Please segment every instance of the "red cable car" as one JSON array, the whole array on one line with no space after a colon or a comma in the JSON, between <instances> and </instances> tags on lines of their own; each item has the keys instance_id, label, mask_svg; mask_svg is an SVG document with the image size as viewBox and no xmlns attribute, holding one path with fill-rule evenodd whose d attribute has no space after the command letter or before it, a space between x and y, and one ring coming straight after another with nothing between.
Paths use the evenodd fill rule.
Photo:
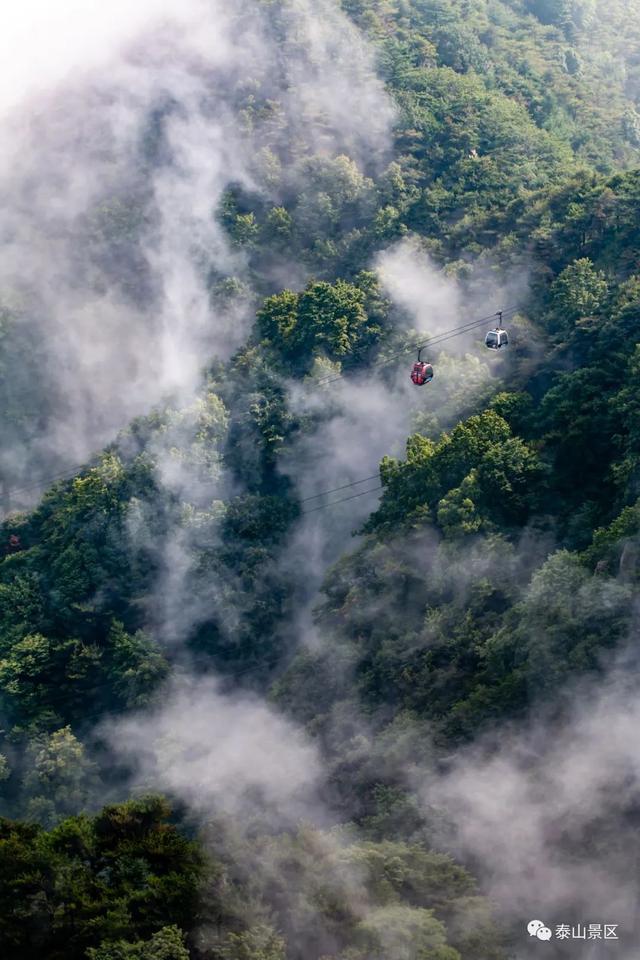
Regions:
<instances>
[{"instance_id":1,"label":"red cable car","mask_svg":"<svg viewBox=\"0 0 640 960\"><path fill-rule=\"evenodd\" d=\"M423 385L430 382L433 378L434 374L433 367L430 363L420 360L421 348L418 353L418 360L414 363L411 374L411 380L416 385Z\"/></svg>"},{"instance_id":2,"label":"red cable car","mask_svg":"<svg viewBox=\"0 0 640 960\"><path fill-rule=\"evenodd\" d=\"M9 553L20 551L22 547L20 539L16 534L11 534L8 540L7 546L6 548Z\"/></svg>"}]
</instances>

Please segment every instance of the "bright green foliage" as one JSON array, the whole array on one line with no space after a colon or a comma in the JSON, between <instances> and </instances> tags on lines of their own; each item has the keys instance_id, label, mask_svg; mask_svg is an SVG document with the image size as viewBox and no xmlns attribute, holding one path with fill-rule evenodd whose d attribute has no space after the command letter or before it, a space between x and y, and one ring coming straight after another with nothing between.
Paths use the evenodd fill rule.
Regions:
<instances>
[{"instance_id":1,"label":"bright green foliage","mask_svg":"<svg viewBox=\"0 0 640 960\"><path fill-rule=\"evenodd\" d=\"M436 519L445 536L452 539L456 537L480 532L483 528L483 521L476 508L476 502L479 496L479 488L477 482L477 473L472 470L463 480L459 487L453 489L439 501L436 514Z\"/></svg>"},{"instance_id":2,"label":"bright green foliage","mask_svg":"<svg viewBox=\"0 0 640 960\"><path fill-rule=\"evenodd\" d=\"M128 575L126 571L130 561L126 524L129 501L135 494L150 493L153 488L148 465L138 464L131 470L126 470L117 455L107 453L100 464L61 489L50 492L39 508L31 524L33 540L41 540L42 546L33 559L37 562L43 546L47 562L46 574L41 582L56 584L56 609L54 614L63 628L77 627L79 620L86 619L91 615L95 594L107 587L107 593L102 603L108 604L110 596L123 592ZM25 557L25 567L30 569L29 557Z\"/></svg>"},{"instance_id":3,"label":"bright green foliage","mask_svg":"<svg viewBox=\"0 0 640 960\"><path fill-rule=\"evenodd\" d=\"M554 310L558 317L559 323L563 329L583 318L592 316L602 305L607 295L608 287L604 274L596 269L588 258L582 258L566 267L551 286L551 293Z\"/></svg>"},{"instance_id":4,"label":"bright green foliage","mask_svg":"<svg viewBox=\"0 0 640 960\"><path fill-rule=\"evenodd\" d=\"M594 532L592 544L583 554L583 560L587 566L602 574L617 574L621 578L634 581L640 573L638 550L640 543L640 501L633 505L625 508L615 520L607 527L598 529Z\"/></svg>"},{"instance_id":5,"label":"bright green foliage","mask_svg":"<svg viewBox=\"0 0 640 960\"><path fill-rule=\"evenodd\" d=\"M40 634L30 634L8 646L0 662L0 689L5 693L7 705L16 721L27 723L38 720L39 715L82 717L88 708L82 692L89 693L98 685L108 686L117 703L134 706L148 701L151 692L166 675L168 668L166 660L143 633L127 634L120 623L114 620L103 643L99 645L74 638L65 639L46 637ZM94 710L100 700L93 702Z\"/></svg>"},{"instance_id":6,"label":"bright green foliage","mask_svg":"<svg viewBox=\"0 0 640 960\"><path fill-rule=\"evenodd\" d=\"M31 741L26 753L26 773L22 785L23 795L28 798L27 817L50 826L62 818L83 809L88 800L89 790L95 781L95 765L86 758L82 743L73 735L70 727L65 727L49 735L43 734Z\"/></svg>"},{"instance_id":7,"label":"bright green foliage","mask_svg":"<svg viewBox=\"0 0 640 960\"><path fill-rule=\"evenodd\" d=\"M122 941L106 944L97 948L89 948L86 953L88 960L190 960L189 953L184 943L184 935L177 926L166 926L153 935L149 941L140 941L136 943L129 943Z\"/></svg>"},{"instance_id":8,"label":"bright green foliage","mask_svg":"<svg viewBox=\"0 0 640 960\"><path fill-rule=\"evenodd\" d=\"M29 716L41 709L51 686L59 681L63 691L65 682L80 683L95 669L99 660L99 651L83 645L79 640L69 640L62 643L56 643L39 634L27 636L12 646L0 663L0 688L15 701L19 711L24 716Z\"/></svg>"},{"instance_id":9,"label":"bright green foliage","mask_svg":"<svg viewBox=\"0 0 640 960\"><path fill-rule=\"evenodd\" d=\"M366 873L368 888L377 901L383 904L397 903L400 898L409 902L427 905L433 909L444 910L449 902L475 893L475 883L469 874L448 856L429 851L419 846L388 841L380 843L369 842L355 844L349 850L349 862Z\"/></svg>"},{"instance_id":10,"label":"bright green foliage","mask_svg":"<svg viewBox=\"0 0 640 960\"><path fill-rule=\"evenodd\" d=\"M259 233L259 226L253 213L251 212L244 214L238 214L233 223L230 231L234 241L237 246L245 246L252 243L257 237Z\"/></svg>"},{"instance_id":11,"label":"bright green foliage","mask_svg":"<svg viewBox=\"0 0 640 960\"><path fill-rule=\"evenodd\" d=\"M285 207L282 206L272 207L267 216L266 221L262 229L263 239L265 243L273 247L279 248L287 244L291 237L293 224L291 217Z\"/></svg>"},{"instance_id":12,"label":"bright green foliage","mask_svg":"<svg viewBox=\"0 0 640 960\"><path fill-rule=\"evenodd\" d=\"M330 358L336 359L353 353L364 333L367 319L364 307L364 293L349 283L339 280L333 285L320 282L309 285L299 298L297 324L293 333L292 348L303 355L307 355L315 351L326 352Z\"/></svg>"},{"instance_id":13,"label":"bright green foliage","mask_svg":"<svg viewBox=\"0 0 640 960\"><path fill-rule=\"evenodd\" d=\"M145 705L149 700L149 695L168 674L168 663L160 651L143 631L138 631L133 635L127 634L120 622L114 621L108 635L108 643L111 648L108 677L115 695L130 708Z\"/></svg>"},{"instance_id":14,"label":"bright green foliage","mask_svg":"<svg viewBox=\"0 0 640 960\"><path fill-rule=\"evenodd\" d=\"M286 345L291 342L291 337L298 323L298 309L299 295L289 290L284 290L283 292L267 299L258 315L259 328L262 336L274 343L280 345L286 349Z\"/></svg>"},{"instance_id":15,"label":"bright green foliage","mask_svg":"<svg viewBox=\"0 0 640 960\"><path fill-rule=\"evenodd\" d=\"M359 926L359 932L366 946L368 957L377 960L460 960L460 954L454 948L447 946L444 927L435 919L430 911L412 907L395 905L379 908L371 913Z\"/></svg>"},{"instance_id":16,"label":"bright green foliage","mask_svg":"<svg viewBox=\"0 0 640 960\"><path fill-rule=\"evenodd\" d=\"M371 318L367 314L367 301L377 297L377 291L367 275L363 275L364 289L341 279L332 284L322 281L310 282L300 295L287 290L267 299L258 314L259 333L291 362L297 361L305 371L315 355L321 355L333 360L359 356L365 348L372 345L380 334L381 330L373 309ZM377 298L377 308L381 310L381 301Z\"/></svg>"},{"instance_id":17,"label":"bright green foliage","mask_svg":"<svg viewBox=\"0 0 640 960\"><path fill-rule=\"evenodd\" d=\"M260 229L253 212L241 209L237 198L232 191L228 190L224 196L219 209L219 219L228 231L233 245L240 247L249 246L257 239Z\"/></svg>"},{"instance_id":18,"label":"bright green foliage","mask_svg":"<svg viewBox=\"0 0 640 960\"><path fill-rule=\"evenodd\" d=\"M241 933L229 933L219 951L220 960L285 960L285 941L268 924L259 924Z\"/></svg>"}]
</instances>

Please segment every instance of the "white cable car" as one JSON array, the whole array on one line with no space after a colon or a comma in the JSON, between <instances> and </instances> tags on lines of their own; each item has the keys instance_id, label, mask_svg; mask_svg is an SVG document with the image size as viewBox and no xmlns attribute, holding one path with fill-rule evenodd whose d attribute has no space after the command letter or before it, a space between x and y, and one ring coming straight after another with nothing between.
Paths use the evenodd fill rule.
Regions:
<instances>
[{"instance_id":1,"label":"white cable car","mask_svg":"<svg viewBox=\"0 0 640 960\"><path fill-rule=\"evenodd\" d=\"M498 350L505 346L508 346L509 342L508 334L506 330L502 328L502 311L497 314L498 322L495 328L487 332L485 339L485 346L490 349Z\"/></svg>"}]
</instances>

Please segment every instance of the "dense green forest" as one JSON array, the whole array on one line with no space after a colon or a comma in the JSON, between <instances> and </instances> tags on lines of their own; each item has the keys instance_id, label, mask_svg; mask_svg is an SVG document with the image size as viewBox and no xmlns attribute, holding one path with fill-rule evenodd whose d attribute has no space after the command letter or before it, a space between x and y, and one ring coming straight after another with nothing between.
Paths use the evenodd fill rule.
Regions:
<instances>
[{"instance_id":1,"label":"dense green forest","mask_svg":"<svg viewBox=\"0 0 640 960\"><path fill-rule=\"evenodd\" d=\"M640 537L640 3L612 0L343 0L341 8L286 0L240 0L209 12L234 43L211 66L197 45L186 50L160 35L130 56L152 90L133 107L124 83L67 96L68 120L42 111L34 121L44 165L9 174L1 192L9 210L0 291L0 484L0 954L7 960L404 960L501 960L530 957L526 921L546 908L545 922L618 922L626 958L633 954L639 800L635 738ZM144 358L162 338L172 359L189 338L190 388L144 392ZM101 187L71 210L39 209L39 199L75 156L82 183L94 172ZM448 331L504 309L511 345L497 357L484 349L484 324L439 344ZM193 186L207 229L170 232L184 201L176 171ZM433 335L434 382L417 391L408 381L416 346ZM87 360L91 340L104 329L118 359L105 397L101 348ZM78 366L63 357L65 329L81 343ZM201 169L222 168L214 193L203 197ZM111 122L136 130L131 142L105 132ZM182 274L161 293L158 278L185 262ZM540 872L527 881L518 858L538 860ZM68 280L44 267L49 247ZM150 341L126 339L139 322ZM159 321L161 297L177 306Z\"/></svg>"}]
</instances>

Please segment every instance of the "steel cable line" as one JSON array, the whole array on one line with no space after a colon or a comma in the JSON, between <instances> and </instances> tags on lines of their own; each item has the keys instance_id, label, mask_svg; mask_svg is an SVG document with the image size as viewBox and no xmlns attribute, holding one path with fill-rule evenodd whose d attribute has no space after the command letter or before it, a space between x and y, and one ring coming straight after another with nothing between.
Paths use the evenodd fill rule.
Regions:
<instances>
[{"instance_id":1,"label":"steel cable line","mask_svg":"<svg viewBox=\"0 0 640 960\"><path fill-rule=\"evenodd\" d=\"M44 478L30 485L17 488L10 488L9 493L13 494L27 492L45 484L75 477L78 472L87 468L87 464L81 464L62 473L54 475L48 478ZM365 482L378 479L379 475L377 474L368 477L359 479L318 493L301 499L299 503L305 503L342 490L353 487Z\"/></svg>"},{"instance_id":2,"label":"steel cable line","mask_svg":"<svg viewBox=\"0 0 640 960\"><path fill-rule=\"evenodd\" d=\"M512 316L518 308L506 310L452 329L430 338L410 350L405 350L374 365L379 366L386 365L405 356L416 348L441 343L488 322L497 317L502 319ZM301 511L301 515L304 516L381 491L385 485L379 484L378 486L323 504ZM73 476L78 471L86 468L86 463L75 468L20 488L14 488L10 492L26 492L47 483ZM324 496L380 478L378 474L369 477L356 480L302 499L301 503L309 502ZM83 721L103 719L114 713L108 707L102 712L91 714L84 714ZM149 705L152 709L157 705L152 703L147 705L125 707L123 711L119 711L115 716L124 716L128 713L143 710ZM95 695L98 691L109 688L113 693L113 686L109 681L94 685L91 691L85 691L84 694ZM65 694L60 697L47 697L47 706L53 706L60 701L68 704L69 697ZM232 674L233 679L254 672L254 665ZM342 378L343 374L317 381L318 384L329 383Z\"/></svg>"},{"instance_id":3,"label":"steel cable line","mask_svg":"<svg viewBox=\"0 0 640 960\"><path fill-rule=\"evenodd\" d=\"M317 511L323 510L341 503L347 502L354 499L382 490L384 488L381 483L379 486L351 495L347 497L311 508L307 510L301 511L301 515L304 516Z\"/></svg>"},{"instance_id":4,"label":"steel cable line","mask_svg":"<svg viewBox=\"0 0 640 960\"><path fill-rule=\"evenodd\" d=\"M47 483L52 483L58 480L69 479L73 478L78 472L86 468L86 464L82 464L61 474L55 475L47 479L43 479L29 486L18 488L10 488L9 493L18 493L27 492L40 486ZM338 486L301 499L299 503L305 503L361 484L379 478L379 473L347 483Z\"/></svg>"},{"instance_id":5,"label":"steel cable line","mask_svg":"<svg viewBox=\"0 0 640 960\"><path fill-rule=\"evenodd\" d=\"M354 487L366 482L379 479L379 473L347 483L318 493L301 499L298 503L306 503L337 492ZM354 496L350 496L321 506L302 511L303 515L339 503L373 492L383 487L377 487L370 490L364 491ZM51 478L52 483L54 479L64 479L65 474L56 478ZM21 488L20 493L30 488ZM75 472L69 475L69 479L75 475ZM15 489L10 492L17 492Z\"/></svg>"},{"instance_id":6,"label":"steel cable line","mask_svg":"<svg viewBox=\"0 0 640 960\"><path fill-rule=\"evenodd\" d=\"M479 326L485 325L498 317L501 321L511 317L517 312L518 308L512 307L462 325L434 336L416 345L413 349L420 349L427 344L437 344L448 340L465 332L470 331ZM302 499L298 502L305 503L336 492L350 488L366 482L379 479L379 473L368 477L353 481ZM368 494L380 491L384 488L382 484L373 488L332 502L307 509L302 511L303 516ZM406 350L387 358L374 366L382 366L404 357L413 350ZM316 381L317 384L329 383L342 378L345 374L340 374Z\"/></svg>"},{"instance_id":7,"label":"steel cable line","mask_svg":"<svg viewBox=\"0 0 640 960\"><path fill-rule=\"evenodd\" d=\"M87 461L85 463L70 467L64 471L46 478L42 478L27 485L20 487L12 487L8 489L8 494L22 493L29 492L42 486L61 480L70 479L83 470L87 469Z\"/></svg>"},{"instance_id":8,"label":"steel cable line","mask_svg":"<svg viewBox=\"0 0 640 960\"><path fill-rule=\"evenodd\" d=\"M111 715L117 718L125 717L129 714L156 708L157 702L120 707L111 707L107 706L101 711L94 713L83 713L81 722L106 719ZM378 486L302 512L302 516L315 512L377 492L383 489L383 484ZM109 690L112 694L116 692L113 683L108 680L100 683L94 684L90 690L81 691L81 695L89 699L90 703L101 690ZM49 696L45 693L45 710L49 708L55 710L57 705L64 706L69 706L70 694L64 694ZM234 681L238 678L255 672L255 664L244 669L227 674L216 668L215 675L224 680L230 678ZM377 476L360 481L355 481L327 493L352 486L367 479L377 479ZM39 692L34 689L28 692L33 694ZM4 697L8 696L5 690Z\"/></svg>"},{"instance_id":9,"label":"steel cable line","mask_svg":"<svg viewBox=\"0 0 640 960\"><path fill-rule=\"evenodd\" d=\"M336 492L355 486L368 481L379 479L379 473L366 478L364 478L348 483L339 486L301 499L299 502L304 503L321 497Z\"/></svg>"},{"instance_id":10,"label":"steel cable line","mask_svg":"<svg viewBox=\"0 0 640 960\"><path fill-rule=\"evenodd\" d=\"M510 319L518 310L517 306L502 311L496 312L488 316L471 321L464 324L428 338L396 354L392 355L372 364L372 368L385 366L412 353L417 349L421 349L428 345L436 345L475 329L499 318L503 319ZM324 385L344 378L348 370L337 374L328 375L314 382L318 385Z\"/></svg>"},{"instance_id":11,"label":"steel cable line","mask_svg":"<svg viewBox=\"0 0 640 960\"><path fill-rule=\"evenodd\" d=\"M426 340L421 344L415 345L419 348L428 344L442 343L452 338L488 322L498 316L503 319L516 313L516 307L469 323ZM82 722L107 719L110 715L116 718L125 717L129 714L157 707L157 702L116 709L107 707L99 712L83 714ZM383 490L385 486L381 482L378 486L323 504L301 511L303 516L333 507ZM26 492L44 484L71 477L77 472L86 468L86 463L20 488L13 488L12 493ZM300 503L306 503L342 490L346 490L379 478L378 474L340 485L302 499ZM83 695L93 699L99 691L108 689L114 694L114 686L110 681L94 684L90 691L83 691ZM69 694L48 697L45 693L47 707L55 708L57 703L69 705ZM230 674L233 680L255 671L255 664ZM383 366L407 355L411 351L405 350L373 366ZM325 378L317 383L329 383L342 378L343 374L328 378ZM229 679L229 675L216 670L216 674L225 679Z\"/></svg>"},{"instance_id":12,"label":"steel cable line","mask_svg":"<svg viewBox=\"0 0 640 960\"><path fill-rule=\"evenodd\" d=\"M502 320L511 318L520 309L514 306L492 314L463 324L428 338L413 346L372 364L373 368L385 366L412 353L417 349L421 349L428 345L438 345L499 318ZM78 473L87 468L87 463L68 468L60 473L49 476L20 487L4 489L10 495L30 492L54 482L72 478ZM361 479L303 499L302 503L376 478L375 476ZM314 382L319 386L335 382L345 377L348 371L326 376ZM234 421L240 423L252 418L250 413Z\"/></svg>"},{"instance_id":13,"label":"steel cable line","mask_svg":"<svg viewBox=\"0 0 640 960\"><path fill-rule=\"evenodd\" d=\"M384 489L384 484L323 504L301 511L302 517L316 512L378 492ZM300 503L305 503L336 492L350 488L369 481L379 479L379 475L372 475L302 499ZM495 314L490 317L475 321L458 329L446 332L438 337L430 338L425 343L443 342L467 330L487 322L499 314ZM115 714L116 717L125 716L129 713L143 710L147 707L153 708L157 705L153 702L146 705L127 707ZM94 720L105 719L114 713L108 707L98 713L84 715L82 720ZM59 701L57 697L47 697L47 706L51 705L54 709L57 702L68 703L68 695L62 695ZM110 688L113 692L113 685L107 681L93 686L91 694L96 694L99 690ZM240 671L235 671L232 675L233 679L255 671L253 665ZM403 351L403 353L387 359L383 363L388 363L395 359L405 356L409 351ZM502 312L502 318L517 311L514 309ZM224 678L226 674L220 674Z\"/></svg>"}]
</instances>

